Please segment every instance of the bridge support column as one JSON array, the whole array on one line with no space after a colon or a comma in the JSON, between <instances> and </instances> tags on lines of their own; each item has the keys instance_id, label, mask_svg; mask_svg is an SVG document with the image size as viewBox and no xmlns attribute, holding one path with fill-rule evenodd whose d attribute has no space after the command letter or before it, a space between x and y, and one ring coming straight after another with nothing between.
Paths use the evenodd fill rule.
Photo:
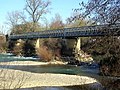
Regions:
<instances>
[{"instance_id":1,"label":"bridge support column","mask_svg":"<svg viewBox=\"0 0 120 90\"><path fill-rule=\"evenodd\" d=\"M81 39L79 38L77 38L76 44L76 48L74 48L78 51L82 50L81 49Z\"/></svg>"},{"instance_id":2,"label":"bridge support column","mask_svg":"<svg viewBox=\"0 0 120 90\"><path fill-rule=\"evenodd\" d=\"M80 37L78 38L77 39L75 47L75 56L76 60L82 61L79 59L81 59L80 56L81 52L80 54L81 48L81 38Z\"/></svg>"},{"instance_id":3,"label":"bridge support column","mask_svg":"<svg viewBox=\"0 0 120 90\"><path fill-rule=\"evenodd\" d=\"M40 48L40 39L37 39L35 44L35 48L36 50Z\"/></svg>"},{"instance_id":4,"label":"bridge support column","mask_svg":"<svg viewBox=\"0 0 120 90\"><path fill-rule=\"evenodd\" d=\"M63 53L67 56L70 56L71 58L71 56L76 58L78 55L81 49L81 39L79 38L70 38L66 39L66 49L63 49L65 50L61 52L65 52ZM78 58L77 57L77 59L78 59Z\"/></svg>"}]
</instances>

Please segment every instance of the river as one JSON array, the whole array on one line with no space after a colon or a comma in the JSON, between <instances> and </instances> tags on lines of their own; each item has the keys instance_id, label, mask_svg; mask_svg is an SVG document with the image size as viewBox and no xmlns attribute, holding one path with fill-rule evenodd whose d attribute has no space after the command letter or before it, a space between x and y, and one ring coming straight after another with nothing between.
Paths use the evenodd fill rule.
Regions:
<instances>
[{"instance_id":1,"label":"river","mask_svg":"<svg viewBox=\"0 0 120 90\"><path fill-rule=\"evenodd\" d=\"M37 65L21 66L21 65L19 66L13 65L8 69L13 69L18 70L31 72L36 73L52 73L61 74L78 75L87 76L97 79L101 84L102 85L97 85L97 84L92 86L91 89L92 90L120 90L120 78L118 77L114 79L112 78L114 77L101 76L97 73L99 73L99 68L94 66L79 66L75 67L77 66L67 65L41 65L43 66ZM83 85L81 86L75 86L59 87L38 87L23 89L19 89L22 90L90 90L88 89L89 85ZM16 61L36 61L37 59L38 58L24 57L18 57L8 54L0 54L0 60L1 62Z\"/></svg>"}]
</instances>

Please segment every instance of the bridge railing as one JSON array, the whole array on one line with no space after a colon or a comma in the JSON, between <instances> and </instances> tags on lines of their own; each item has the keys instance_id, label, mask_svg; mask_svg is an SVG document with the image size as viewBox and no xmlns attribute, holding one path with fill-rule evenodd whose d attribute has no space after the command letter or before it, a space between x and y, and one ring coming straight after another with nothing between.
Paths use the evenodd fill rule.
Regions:
<instances>
[{"instance_id":1,"label":"bridge railing","mask_svg":"<svg viewBox=\"0 0 120 90\"><path fill-rule=\"evenodd\" d=\"M113 34L114 32L116 36L117 35L120 35L120 22L119 24L111 25L112 26L104 25L88 26L79 27L69 28L60 29L54 30L50 30L35 32L31 32L23 34L15 35L11 35L10 34L9 39L25 39L40 38L58 38L62 37L60 38L73 37L80 37L95 36L101 36L109 34L109 32Z\"/></svg>"}]
</instances>

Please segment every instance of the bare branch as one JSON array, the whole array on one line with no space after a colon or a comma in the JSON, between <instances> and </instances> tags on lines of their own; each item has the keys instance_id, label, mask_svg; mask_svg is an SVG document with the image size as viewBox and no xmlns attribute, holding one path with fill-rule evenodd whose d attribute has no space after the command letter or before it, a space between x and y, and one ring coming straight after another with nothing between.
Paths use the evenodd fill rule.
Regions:
<instances>
[{"instance_id":1,"label":"bare branch","mask_svg":"<svg viewBox=\"0 0 120 90\"><path fill-rule=\"evenodd\" d=\"M45 2L41 0L26 0L26 6L25 10L27 11L30 16L32 20L32 22L37 23L40 19L42 16L43 15L47 13L48 11L48 7L50 4L50 2L48 1Z\"/></svg>"}]
</instances>

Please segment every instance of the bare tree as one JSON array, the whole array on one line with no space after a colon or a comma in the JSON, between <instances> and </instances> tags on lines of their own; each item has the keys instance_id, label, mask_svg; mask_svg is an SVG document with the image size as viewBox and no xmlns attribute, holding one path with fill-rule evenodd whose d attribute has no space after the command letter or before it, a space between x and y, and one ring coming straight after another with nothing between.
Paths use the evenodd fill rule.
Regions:
<instances>
[{"instance_id":1,"label":"bare tree","mask_svg":"<svg viewBox=\"0 0 120 90\"><path fill-rule=\"evenodd\" d=\"M50 1L45 1L47 2L40 0L26 0L26 5L25 10L29 15L32 22L33 29L32 30L33 32L36 31L36 28L38 25L39 20L43 17L43 15L49 12L49 8L48 8L50 4Z\"/></svg>"},{"instance_id":2,"label":"bare tree","mask_svg":"<svg viewBox=\"0 0 120 90\"><path fill-rule=\"evenodd\" d=\"M82 20L82 17L77 17L81 15L80 14L79 12L73 12L70 17L68 17L66 21L67 21L67 27L79 27L89 25L88 20L86 19Z\"/></svg>"},{"instance_id":3,"label":"bare tree","mask_svg":"<svg viewBox=\"0 0 120 90\"><path fill-rule=\"evenodd\" d=\"M108 24L105 29L101 29L106 32L107 32L108 35L107 35L103 37L95 37L90 40L93 42L89 43L92 45L90 47L88 46L90 44L87 45L89 48L86 48L90 51L92 51L92 55L93 55L100 59L100 72L105 75L110 75L119 76L120 74L120 70L118 66L120 65L120 56L119 58L120 52L120 47L119 45L120 41L118 37L113 35L116 34L117 31L111 33L109 29L110 26L120 22L120 1L118 0L89 0L89 2L85 5L83 2L82 4L84 7L85 11L83 15L84 18L89 17L95 22L93 23L100 24Z\"/></svg>"},{"instance_id":4,"label":"bare tree","mask_svg":"<svg viewBox=\"0 0 120 90\"><path fill-rule=\"evenodd\" d=\"M104 29L101 29L102 31L107 32L107 33L108 34L103 37L93 37L88 40L87 41L84 45L83 43L82 49L83 49L87 52L91 54L95 57L94 59L100 60L100 71L101 71L103 75L110 75L119 76L120 74L120 70L118 66L120 65L120 45L119 47L120 40L118 36L114 36L118 30L115 30L117 31L111 33L109 29L111 25L115 25L115 23L120 23L120 0L88 0L88 2L86 3L83 2L79 4L80 6L81 7L74 10L76 12L81 12L81 13L71 18L70 19L71 22L75 20L79 20L81 21L85 19L90 19L88 20L92 21L92 24L98 24L102 25L107 24Z\"/></svg>"},{"instance_id":5,"label":"bare tree","mask_svg":"<svg viewBox=\"0 0 120 90\"><path fill-rule=\"evenodd\" d=\"M26 32L28 32L29 29L29 33L31 31L38 31L38 30L40 26L38 22L43 16L45 14L48 12L49 12L49 8L47 7L51 4L50 3L49 1L44 2L46 1L38 0L26 0L26 2L25 11L29 14L31 21L28 21L26 17L27 17L26 13L24 12L15 11L8 13L7 19L7 23L10 27L12 30L11 29L13 35L14 34L18 34ZM27 27L27 29L24 28ZM29 27L31 28L28 28Z\"/></svg>"},{"instance_id":6,"label":"bare tree","mask_svg":"<svg viewBox=\"0 0 120 90\"><path fill-rule=\"evenodd\" d=\"M31 18L33 23L37 23L43 15L47 13L49 11L48 6L50 5L50 1L45 1L47 2L40 0L26 0L26 5L25 9L30 16L30 18Z\"/></svg>"},{"instance_id":7,"label":"bare tree","mask_svg":"<svg viewBox=\"0 0 120 90\"><path fill-rule=\"evenodd\" d=\"M83 19L88 18L90 18L90 20L93 19L91 20L95 22L93 23L106 24L113 24L119 22L120 22L120 1L118 0L88 0L88 3L86 4L83 2L78 5L82 6L78 9L73 10L76 12L83 10L81 11L84 12L74 17L73 19L80 19L81 16Z\"/></svg>"},{"instance_id":8,"label":"bare tree","mask_svg":"<svg viewBox=\"0 0 120 90\"><path fill-rule=\"evenodd\" d=\"M43 19L44 25L40 26L44 29L42 30L48 30L49 28L49 22L47 18L45 18Z\"/></svg>"},{"instance_id":9,"label":"bare tree","mask_svg":"<svg viewBox=\"0 0 120 90\"><path fill-rule=\"evenodd\" d=\"M7 18L7 22L6 22L12 30L11 29L12 33L13 35L17 30L16 26L20 24L23 24L25 21L25 17L23 13L18 11L12 11L14 12L9 12Z\"/></svg>"},{"instance_id":10,"label":"bare tree","mask_svg":"<svg viewBox=\"0 0 120 90\"><path fill-rule=\"evenodd\" d=\"M52 17L52 21L50 25L50 29L59 29L64 28L65 25L64 24L62 21L61 16L58 14L57 13L53 19Z\"/></svg>"}]
</instances>

